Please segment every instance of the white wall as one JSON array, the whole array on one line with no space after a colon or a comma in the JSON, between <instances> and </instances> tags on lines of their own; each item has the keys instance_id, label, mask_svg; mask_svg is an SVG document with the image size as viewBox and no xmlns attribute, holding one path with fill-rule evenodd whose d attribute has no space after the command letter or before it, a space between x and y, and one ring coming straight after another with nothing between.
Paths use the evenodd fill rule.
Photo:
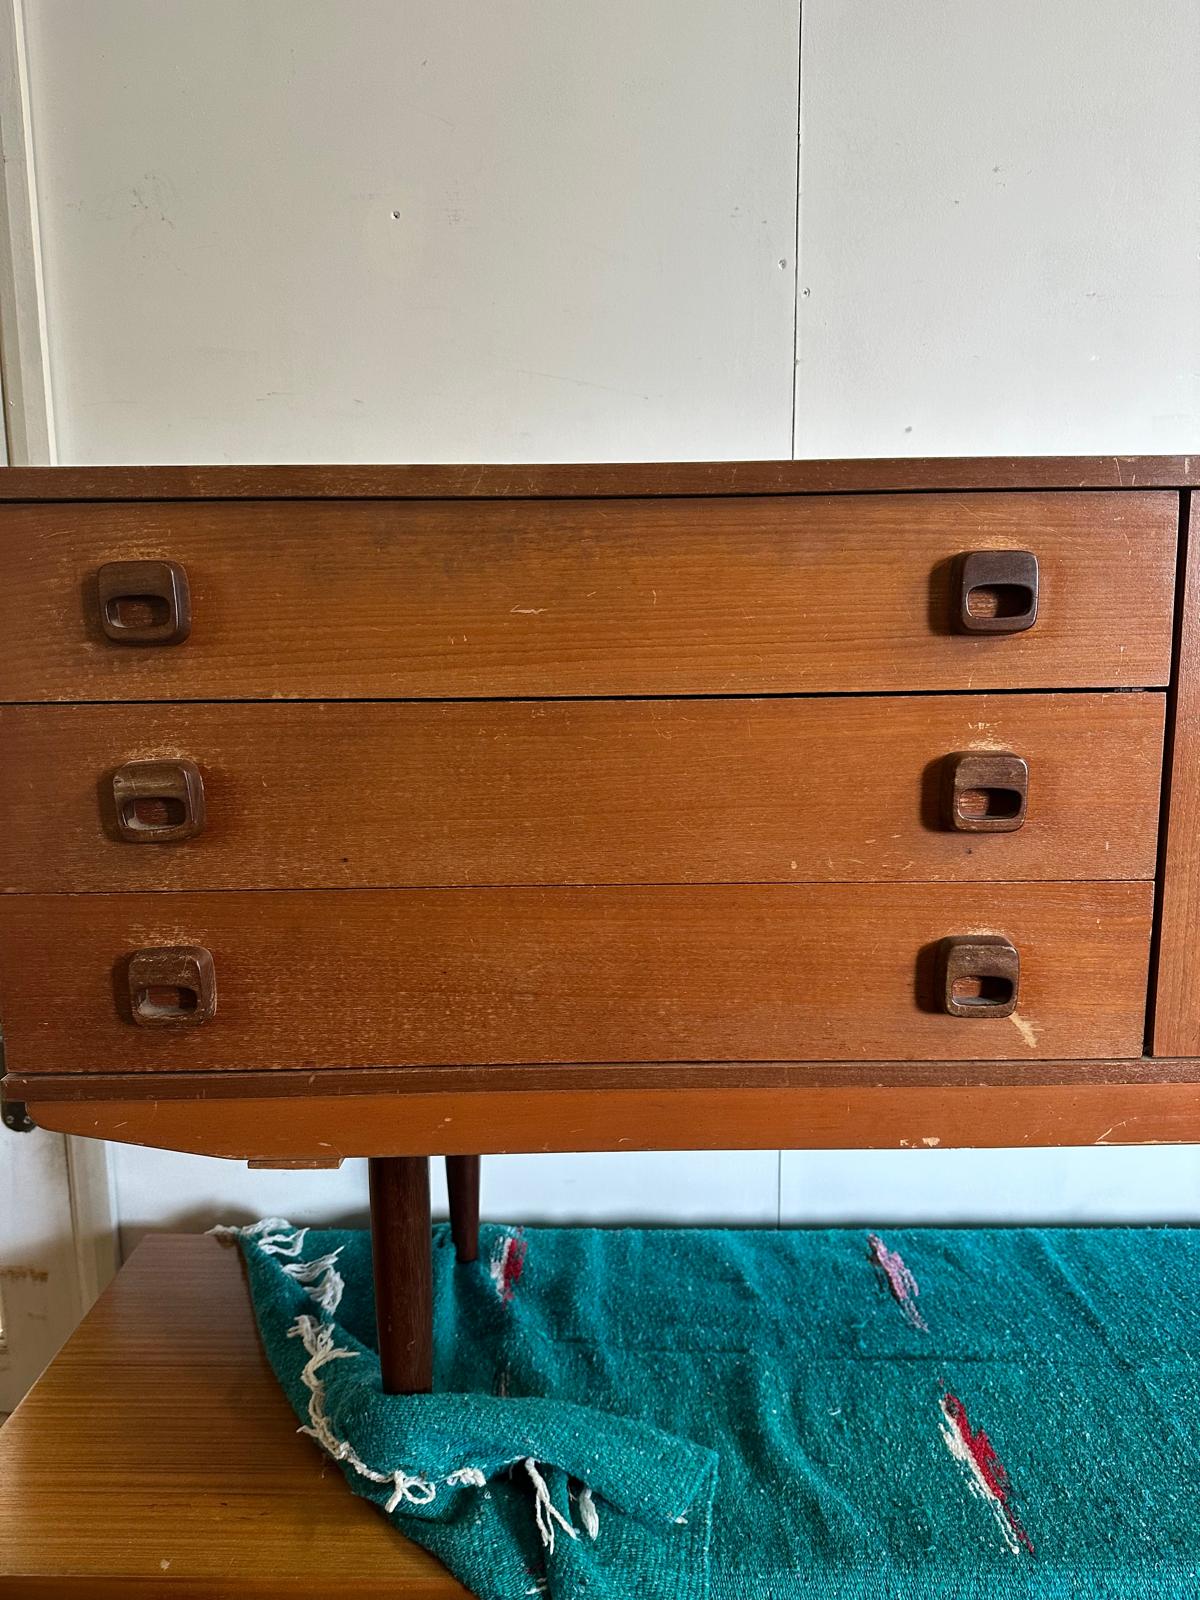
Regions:
<instances>
[{"instance_id":1,"label":"white wall","mask_svg":"<svg viewBox=\"0 0 1200 1600\"><path fill-rule=\"evenodd\" d=\"M1200 1148L1187 1146L1023 1151L734 1152L489 1157L484 1163L482 1208L492 1218L527 1222L629 1222L643 1220L758 1226L785 1224L857 1225L1016 1222L1195 1222L1200 1216ZM125 1248L151 1228L201 1229L218 1220L241 1222L280 1213L299 1223L364 1224L368 1213L365 1162L351 1161L339 1172L260 1172L213 1159L112 1147ZM442 1163L433 1163L435 1212L446 1214Z\"/></svg>"},{"instance_id":2,"label":"white wall","mask_svg":"<svg viewBox=\"0 0 1200 1600\"><path fill-rule=\"evenodd\" d=\"M789 0L554 0L171 0L26 0L61 459L74 462L510 460L790 454L795 217L797 20Z\"/></svg>"},{"instance_id":3,"label":"white wall","mask_svg":"<svg viewBox=\"0 0 1200 1600\"><path fill-rule=\"evenodd\" d=\"M495 0L33 0L26 1L56 420L63 461L532 460L963 453L1194 451L1200 441L1200 96L1200 17L1192 0L1010 0L808 0L804 20L802 153L799 140L798 21L794 0ZM1194 1150L591 1156L493 1160L484 1183L492 1214L741 1221L1038 1218L1193 1218L1200 1214L1200 1163ZM336 1174L256 1174L199 1159L119 1148L113 1163L125 1226L196 1225L227 1214L362 1215L366 1181L357 1163Z\"/></svg>"},{"instance_id":4,"label":"white wall","mask_svg":"<svg viewBox=\"0 0 1200 1600\"><path fill-rule=\"evenodd\" d=\"M800 295L795 444L797 456L1196 452L1200 437L1200 8L1191 0L873 0L812 0L805 6Z\"/></svg>"}]
</instances>

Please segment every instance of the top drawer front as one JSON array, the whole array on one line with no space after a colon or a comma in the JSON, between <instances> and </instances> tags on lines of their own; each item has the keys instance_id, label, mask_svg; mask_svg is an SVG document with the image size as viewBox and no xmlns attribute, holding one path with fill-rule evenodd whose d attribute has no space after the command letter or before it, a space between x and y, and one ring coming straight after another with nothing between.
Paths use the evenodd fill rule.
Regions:
<instances>
[{"instance_id":1,"label":"top drawer front","mask_svg":"<svg viewBox=\"0 0 1200 1600\"><path fill-rule=\"evenodd\" d=\"M1159 685L1169 673L1177 499L1168 492L1120 492L550 501L222 502L0 506L0 699L10 701L725 694ZM184 642L116 643L100 627L98 570L107 563L178 562L190 588L191 630ZM1032 550L1040 564L1040 607L1034 627L1016 634L956 634L952 564L965 551Z\"/></svg>"}]
</instances>

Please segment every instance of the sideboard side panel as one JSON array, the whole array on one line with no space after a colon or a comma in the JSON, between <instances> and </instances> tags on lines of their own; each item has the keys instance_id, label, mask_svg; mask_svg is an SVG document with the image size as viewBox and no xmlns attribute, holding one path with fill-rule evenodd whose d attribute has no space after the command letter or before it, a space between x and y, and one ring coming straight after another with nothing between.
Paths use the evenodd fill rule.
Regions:
<instances>
[{"instance_id":1,"label":"sideboard side panel","mask_svg":"<svg viewBox=\"0 0 1200 1600\"><path fill-rule=\"evenodd\" d=\"M1165 759L1166 783L1161 817L1160 898L1156 972L1154 981L1151 1038L1155 1056L1177 1057L1194 1055L1200 1047L1200 965L1194 947L1200 924L1200 539L1189 534L1191 495L1182 495L1175 661L1168 711L1168 735Z\"/></svg>"}]
</instances>

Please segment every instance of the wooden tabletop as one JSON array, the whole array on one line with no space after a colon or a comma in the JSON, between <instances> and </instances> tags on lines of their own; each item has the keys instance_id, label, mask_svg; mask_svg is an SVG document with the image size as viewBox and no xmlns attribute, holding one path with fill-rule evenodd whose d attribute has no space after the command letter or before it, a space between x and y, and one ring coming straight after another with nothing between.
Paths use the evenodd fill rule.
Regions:
<instances>
[{"instance_id":1,"label":"wooden tabletop","mask_svg":"<svg viewBox=\"0 0 1200 1600\"><path fill-rule=\"evenodd\" d=\"M207 1237L156 1236L144 1242L0 1434L0 1596L154 1600L183 1596L258 1600L388 1596L390 1600L465 1600L467 1592L430 1557L401 1537L374 1507L350 1492L339 1470L296 1430L296 1421L259 1348L238 1252Z\"/></svg>"},{"instance_id":2,"label":"wooden tabletop","mask_svg":"<svg viewBox=\"0 0 1200 1600\"><path fill-rule=\"evenodd\" d=\"M214 499L575 497L812 494L987 490L1175 488L1200 487L1200 454L1191 456L1144 456L929 458L652 463L436 465L146 466L0 468L0 501L25 501Z\"/></svg>"}]
</instances>

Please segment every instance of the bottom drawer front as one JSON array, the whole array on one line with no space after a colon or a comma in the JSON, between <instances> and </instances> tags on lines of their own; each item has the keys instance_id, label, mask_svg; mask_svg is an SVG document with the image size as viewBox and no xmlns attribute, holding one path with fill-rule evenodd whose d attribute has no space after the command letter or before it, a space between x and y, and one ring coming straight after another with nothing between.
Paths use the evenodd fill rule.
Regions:
<instances>
[{"instance_id":1,"label":"bottom drawer front","mask_svg":"<svg viewBox=\"0 0 1200 1600\"><path fill-rule=\"evenodd\" d=\"M0 1004L10 1072L286 1068L493 1062L1131 1057L1141 1054L1152 893L1149 883L837 886L833 885L278 892L137 895L12 896L0 901ZM1011 943L1020 961L1017 1006L1010 1016L946 1014L943 940L986 934ZM165 992L142 996L154 1017L180 1003L180 1025L135 1026L131 1018L129 959L144 948L212 952L216 1015L196 1026L193 997Z\"/></svg>"}]
</instances>

